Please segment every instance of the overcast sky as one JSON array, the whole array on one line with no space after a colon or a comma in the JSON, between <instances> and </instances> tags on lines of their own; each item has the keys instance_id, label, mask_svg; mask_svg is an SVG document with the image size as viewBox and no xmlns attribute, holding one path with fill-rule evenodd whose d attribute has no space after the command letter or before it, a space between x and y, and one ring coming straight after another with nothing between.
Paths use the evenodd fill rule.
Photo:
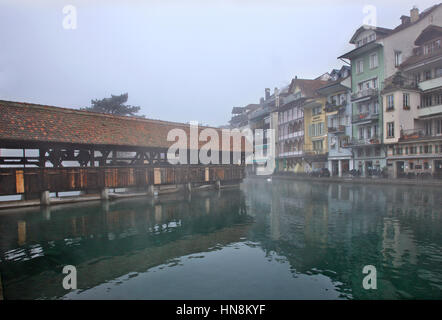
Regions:
<instances>
[{"instance_id":1,"label":"overcast sky","mask_svg":"<svg viewBox=\"0 0 442 320\"><path fill-rule=\"evenodd\" d=\"M264 93L264 88L287 85L293 77L313 78L343 64L336 58L353 47L347 42L364 20L363 6L367 4L377 6L377 26L392 28L399 24L401 15L408 14L414 4L422 11L437 2L424 0L354 1L223 0L135 1L126 0L116 1L51 0L45 1L0 0L0 99L28 102L75 108L90 106L90 99L107 97L112 94L129 93L129 104L141 106L141 113L150 118L184 122L193 120L216 126L228 123L232 107L256 103ZM75 5L77 12L77 29L69 30L63 29L63 6Z\"/></svg>"}]
</instances>

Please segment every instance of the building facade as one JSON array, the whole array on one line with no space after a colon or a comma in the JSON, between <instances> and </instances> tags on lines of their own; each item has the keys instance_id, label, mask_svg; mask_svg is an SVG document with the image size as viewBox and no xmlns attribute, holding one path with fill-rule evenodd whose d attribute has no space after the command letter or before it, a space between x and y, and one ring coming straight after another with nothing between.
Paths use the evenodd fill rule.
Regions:
<instances>
[{"instance_id":1,"label":"building facade","mask_svg":"<svg viewBox=\"0 0 442 320\"><path fill-rule=\"evenodd\" d=\"M358 170L362 176L370 176L380 172L386 165L386 150L382 142L383 131L382 108L382 102L380 94L380 89L384 79L384 62L383 45L379 40L389 34L392 30L386 28L363 26L356 31L350 42L357 47L339 58L350 59L352 71L351 75L352 83L352 92L351 96L352 110L352 137L349 144L352 149L354 157L354 168Z\"/></svg>"},{"instance_id":2,"label":"building facade","mask_svg":"<svg viewBox=\"0 0 442 320\"><path fill-rule=\"evenodd\" d=\"M278 171L289 171L298 173L310 171L313 166L323 166L326 161L327 147L326 138L325 115L324 111L325 99L317 94L317 89L327 83L326 74L316 79L299 79L295 77L288 88L287 96L283 101L285 102L278 109L278 154L277 159L278 167ZM312 110L317 105L319 108ZM319 112L313 116L313 112ZM310 130L319 130L317 131L308 131Z\"/></svg>"},{"instance_id":3,"label":"building facade","mask_svg":"<svg viewBox=\"0 0 442 320\"><path fill-rule=\"evenodd\" d=\"M326 97L325 113L327 118L328 136L328 168L332 176L342 176L348 174L353 168L353 160L352 149L348 147L352 134L351 117L352 113L351 96L351 68L347 66L343 66L340 70L332 70L330 83L323 87L318 89L318 93Z\"/></svg>"},{"instance_id":4,"label":"building facade","mask_svg":"<svg viewBox=\"0 0 442 320\"><path fill-rule=\"evenodd\" d=\"M422 31L414 43L413 55L401 64L398 72L387 80L382 95L385 105L385 119L384 123L386 134L384 141L388 146L387 160L389 172L392 177L442 177L442 49L441 45L442 39L442 27L430 25Z\"/></svg>"}]
</instances>

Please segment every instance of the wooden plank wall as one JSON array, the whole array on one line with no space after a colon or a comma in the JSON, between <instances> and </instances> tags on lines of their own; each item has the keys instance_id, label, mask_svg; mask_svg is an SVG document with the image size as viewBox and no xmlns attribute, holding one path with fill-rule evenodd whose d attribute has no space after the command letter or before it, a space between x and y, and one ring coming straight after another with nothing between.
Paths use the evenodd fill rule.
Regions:
<instances>
[{"instance_id":1,"label":"wooden plank wall","mask_svg":"<svg viewBox=\"0 0 442 320\"><path fill-rule=\"evenodd\" d=\"M225 181L242 180L244 176L244 166L234 165L219 165L207 166L177 165L179 166L155 167L151 166L137 167L102 167L36 168L0 168L0 195L26 194L37 193L44 191L56 192L86 190L106 188L143 187L151 184L160 185L194 183L210 183L218 180Z\"/></svg>"}]
</instances>

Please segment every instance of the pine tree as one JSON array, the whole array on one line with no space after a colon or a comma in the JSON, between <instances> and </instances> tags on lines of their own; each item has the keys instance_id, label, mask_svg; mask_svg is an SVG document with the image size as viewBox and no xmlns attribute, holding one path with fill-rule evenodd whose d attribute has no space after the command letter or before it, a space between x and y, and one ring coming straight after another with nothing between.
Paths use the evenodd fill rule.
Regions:
<instances>
[{"instance_id":1,"label":"pine tree","mask_svg":"<svg viewBox=\"0 0 442 320\"><path fill-rule=\"evenodd\" d=\"M120 115L137 116L136 113L138 113L141 107L137 106L125 105L128 99L128 93L118 95L113 95L109 98L104 98L100 100L96 99L91 101L91 107L87 107L82 109L83 110L116 115Z\"/></svg>"}]
</instances>

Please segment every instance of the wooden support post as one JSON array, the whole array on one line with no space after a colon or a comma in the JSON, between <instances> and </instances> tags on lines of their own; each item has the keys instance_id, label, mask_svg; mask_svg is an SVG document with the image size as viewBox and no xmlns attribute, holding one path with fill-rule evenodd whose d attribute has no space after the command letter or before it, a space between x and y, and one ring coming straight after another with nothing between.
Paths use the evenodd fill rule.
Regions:
<instances>
[{"instance_id":1,"label":"wooden support post","mask_svg":"<svg viewBox=\"0 0 442 320\"><path fill-rule=\"evenodd\" d=\"M102 190L101 188L100 195L102 200L109 200L109 189L105 188L103 188Z\"/></svg>"},{"instance_id":2,"label":"wooden support post","mask_svg":"<svg viewBox=\"0 0 442 320\"><path fill-rule=\"evenodd\" d=\"M190 194L192 191L192 183L190 182L189 181L186 185L186 189Z\"/></svg>"},{"instance_id":3,"label":"wooden support post","mask_svg":"<svg viewBox=\"0 0 442 320\"><path fill-rule=\"evenodd\" d=\"M51 210L49 206L45 206L47 207L43 208L42 212L43 214L43 218L46 220L50 220L51 218Z\"/></svg>"},{"instance_id":4,"label":"wooden support post","mask_svg":"<svg viewBox=\"0 0 442 320\"><path fill-rule=\"evenodd\" d=\"M46 149L40 148L39 151L39 166L42 168L46 167L45 166L46 160L45 162L45 157Z\"/></svg>"},{"instance_id":5,"label":"wooden support post","mask_svg":"<svg viewBox=\"0 0 442 320\"><path fill-rule=\"evenodd\" d=\"M0 275L0 301L4 300L3 289L1 274Z\"/></svg>"},{"instance_id":6,"label":"wooden support post","mask_svg":"<svg viewBox=\"0 0 442 320\"><path fill-rule=\"evenodd\" d=\"M216 186L215 184L216 189L220 190L221 188L221 184L220 180L217 180L216 182Z\"/></svg>"},{"instance_id":7,"label":"wooden support post","mask_svg":"<svg viewBox=\"0 0 442 320\"><path fill-rule=\"evenodd\" d=\"M155 189L154 185L149 185L148 188L148 194L153 197L155 194Z\"/></svg>"},{"instance_id":8,"label":"wooden support post","mask_svg":"<svg viewBox=\"0 0 442 320\"><path fill-rule=\"evenodd\" d=\"M90 149L90 165L91 167L95 167L95 152L93 148L91 151Z\"/></svg>"},{"instance_id":9,"label":"wooden support post","mask_svg":"<svg viewBox=\"0 0 442 320\"><path fill-rule=\"evenodd\" d=\"M50 205L50 195L49 191L43 191L42 193L41 191L40 200L40 204L44 206L46 206Z\"/></svg>"}]
</instances>

